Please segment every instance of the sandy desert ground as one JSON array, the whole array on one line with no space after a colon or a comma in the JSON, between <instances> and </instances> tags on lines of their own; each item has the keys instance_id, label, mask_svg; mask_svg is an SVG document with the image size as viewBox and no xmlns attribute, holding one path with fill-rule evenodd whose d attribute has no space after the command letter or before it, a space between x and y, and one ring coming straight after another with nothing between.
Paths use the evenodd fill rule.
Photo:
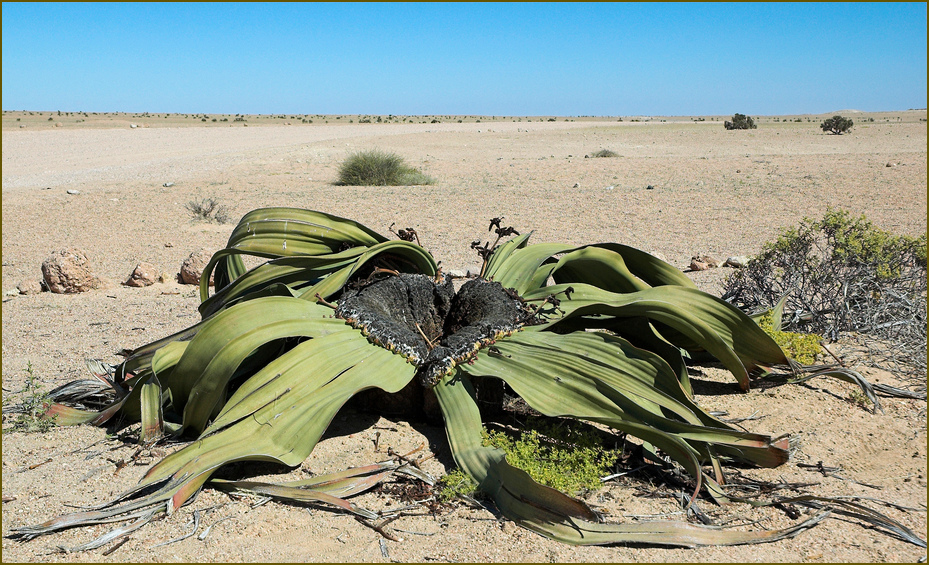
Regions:
<instances>
[{"instance_id":1,"label":"sandy desert ground","mask_svg":"<svg viewBox=\"0 0 929 565\"><path fill-rule=\"evenodd\" d=\"M366 117L303 116L249 117L243 122L224 116L99 115L4 112L2 137L2 376L4 404L23 388L29 364L48 389L86 375L84 357L116 362L116 350L145 344L197 322L198 290L171 281L135 289L120 285L142 260L174 276L191 251L222 248L233 226L195 221L184 205L196 199L214 197L236 218L259 206L292 206L316 209L357 220L387 235L390 224L415 227L424 245L449 269L477 264L467 244L485 234L488 218L502 215L520 231L534 230L533 241L621 242L654 252L684 270L692 255L751 255L785 228L836 207L863 214L884 230L915 235L927 232L927 129L925 109L875 114L846 114L857 122L850 135L826 135L817 127L823 116L759 117L756 131L725 131L719 117L594 119L405 117L382 123L357 123ZM101 503L136 484L146 465L116 466L136 450L96 427L75 427L35 434L4 432L2 446L2 546L4 562L139 561L555 561L910 562L925 558L926 550L865 526L858 520L836 516L797 537L772 544L729 548L573 547L550 541L483 510L461 505L434 516L421 512L389 524L401 541L388 541L347 515L311 506L272 503L256 506L209 489L173 516L147 525L109 555L114 543L86 553L59 552L105 532L105 526L68 531L22 543L9 538L11 528L37 523L77 505ZM791 462L771 470L740 469L745 475L765 480L812 484L806 491L820 495L871 497L899 506L872 505L926 538L926 401L884 398L885 413L873 414L854 403L850 385L829 380L738 393L734 381L712 366L695 378L707 383L697 400L708 410L726 410L732 418L761 417L743 424L754 432L795 435L800 446ZM244 467L240 471L283 481L384 459L387 445L402 454L425 444L426 470L439 476L453 467L441 426L345 412L300 468ZM431 187L335 187L338 164L350 153L370 147L394 151L437 180ZM40 265L53 251L68 247L83 249L108 287L79 295L17 294L17 285L41 279ZM641 497L644 480L630 475L586 497L618 523L681 511L675 500ZM795 523L778 509L712 508L703 504L721 522L738 516L765 530ZM689 273L702 289L717 294L728 269ZM899 385L925 378L858 367L870 380ZM208 536L154 547L189 532L197 510ZM357 503L377 509L393 502L386 493L359 496ZM800 465L819 463L843 469L837 478ZM619 158L584 158L600 148L615 151Z\"/></svg>"}]
</instances>

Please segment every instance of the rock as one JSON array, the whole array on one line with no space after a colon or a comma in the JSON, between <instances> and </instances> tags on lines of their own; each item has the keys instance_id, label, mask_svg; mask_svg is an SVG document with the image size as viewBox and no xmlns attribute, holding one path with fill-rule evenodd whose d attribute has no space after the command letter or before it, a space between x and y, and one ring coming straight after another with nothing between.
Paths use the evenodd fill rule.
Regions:
<instances>
[{"instance_id":1,"label":"rock","mask_svg":"<svg viewBox=\"0 0 929 565\"><path fill-rule=\"evenodd\" d=\"M69 248L54 252L42 265L42 270L44 281L49 290L54 293L80 293L102 287L105 283L93 273L88 260L84 252L73 248Z\"/></svg>"},{"instance_id":2,"label":"rock","mask_svg":"<svg viewBox=\"0 0 929 565\"><path fill-rule=\"evenodd\" d=\"M727 258L723 265L726 266L736 268L742 268L746 266L749 260L749 258L745 256L733 256Z\"/></svg>"},{"instance_id":3,"label":"rock","mask_svg":"<svg viewBox=\"0 0 929 565\"><path fill-rule=\"evenodd\" d=\"M690 270L695 271L703 271L708 269L709 267L705 262L700 261L695 257L693 257L689 266Z\"/></svg>"},{"instance_id":4,"label":"rock","mask_svg":"<svg viewBox=\"0 0 929 565\"><path fill-rule=\"evenodd\" d=\"M80 191L73 189L69 189L65 192L70 195L76 195L80 194Z\"/></svg>"},{"instance_id":5,"label":"rock","mask_svg":"<svg viewBox=\"0 0 929 565\"><path fill-rule=\"evenodd\" d=\"M719 262L711 256L705 255L692 257L690 268L694 271L703 271L711 268L715 268L719 266Z\"/></svg>"},{"instance_id":6,"label":"rock","mask_svg":"<svg viewBox=\"0 0 929 565\"><path fill-rule=\"evenodd\" d=\"M64 125L60 122L56 122L54 127L60 128Z\"/></svg>"},{"instance_id":7,"label":"rock","mask_svg":"<svg viewBox=\"0 0 929 565\"><path fill-rule=\"evenodd\" d=\"M135 268L127 280L123 283L125 286L136 287L142 287L151 285L155 283L158 277L158 273L155 266L147 262L140 262Z\"/></svg>"},{"instance_id":8,"label":"rock","mask_svg":"<svg viewBox=\"0 0 929 565\"><path fill-rule=\"evenodd\" d=\"M573 186L573 188L578 189L576 188L580 188L580 187L579 183L575 183Z\"/></svg>"},{"instance_id":9,"label":"rock","mask_svg":"<svg viewBox=\"0 0 929 565\"><path fill-rule=\"evenodd\" d=\"M201 276L205 267L211 259L213 252L206 249L202 249L193 253L183 262L178 277L178 281L182 284L188 284L199 285ZM211 277L209 283L211 287L214 283L214 278L211 273Z\"/></svg>"},{"instance_id":10,"label":"rock","mask_svg":"<svg viewBox=\"0 0 929 565\"><path fill-rule=\"evenodd\" d=\"M646 190L653 190L654 188L654 186L649 184L649 185L646 186Z\"/></svg>"},{"instance_id":11,"label":"rock","mask_svg":"<svg viewBox=\"0 0 929 565\"><path fill-rule=\"evenodd\" d=\"M133 123L131 123L130 126L130 128L134 129L140 127L137 124Z\"/></svg>"},{"instance_id":12,"label":"rock","mask_svg":"<svg viewBox=\"0 0 929 565\"><path fill-rule=\"evenodd\" d=\"M698 261L699 260L705 263L711 268L715 268L719 266L720 262L716 259L708 255L703 255L698 257Z\"/></svg>"},{"instance_id":13,"label":"rock","mask_svg":"<svg viewBox=\"0 0 929 565\"><path fill-rule=\"evenodd\" d=\"M44 289L40 281L34 279L21 282L17 286L19 293L24 295L35 294L41 293Z\"/></svg>"},{"instance_id":14,"label":"rock","mask_svg":"<svg viewBox=\"0 0 929 565\"><path fill-rule=\"evenodd\" d=\"M163 184L163 187L171 187L175 185L175 183L173 182L167 182Z\"/></svg>"}]
</instances>

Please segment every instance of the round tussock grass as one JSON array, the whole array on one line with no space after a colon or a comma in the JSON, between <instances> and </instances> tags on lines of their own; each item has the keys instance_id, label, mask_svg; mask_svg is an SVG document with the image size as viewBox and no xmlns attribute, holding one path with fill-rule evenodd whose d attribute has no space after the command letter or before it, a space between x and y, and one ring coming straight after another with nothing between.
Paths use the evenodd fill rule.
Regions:
<instances>
[{"instance_id":1,"label":"round tussock grass","mask_svg":"<svg viewBox=\"0 0 929 565\"><path fill-rule=\"evenodd\" d=\"M394 153L373 149L351 154L340 166L337 185L358 186L405 186L433 184L435 180L417 169L407 165L402 157Z\"/></svg>"}]
</instances>

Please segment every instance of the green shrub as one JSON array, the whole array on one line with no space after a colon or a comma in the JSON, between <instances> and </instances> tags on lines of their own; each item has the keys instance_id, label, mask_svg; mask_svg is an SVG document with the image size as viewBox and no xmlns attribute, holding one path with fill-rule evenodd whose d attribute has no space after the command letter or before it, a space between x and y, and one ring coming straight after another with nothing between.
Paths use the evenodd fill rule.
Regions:
<instances>
[{"instance_id":1,"label":"green shrub","mask_svg":"<svg viewBox=\"0 0 929 565\"><path fill-rule=\"evenodd\" d=\"M827 119L821 123L821 129L825 132L830 132L837 135L844 133L850 130L853 125L853 120L839 115L836 115L831 118Z\"/></svg>"},{"instance_id":2,"label":"green shrub","mask_svg":"<svg viewBox=\"0 0 929 565\"><path fill-rule=\"evenodd\" d=\"M3 431L45 432L56 426L56 419L44 417L52 402L40 381L34 372L30 361L26 367L27 379L24 387L17 396L21 403L9 407L3 406L3 414L10 413L16 414L12 427Z\"/></svg>"},{"instance_id":3,"label":"green shrub","mask_svg":"<svg viewBox=\"0 0 929 565\"><path fill-rule=\"evenodd\" d=\"M446 503L450 502L460 496L466 496L471 497L476 494L477 485L469 475L460 469L456 469L441 478L438 482L434 491L439 502Z\"/></svg>"},{"instance_id":4,"label":"green shrub","mask_svg":"<svg viewBox=\"0 0 929 565\"><path fill-rule=\"evenodd\" d=\"M915 237L891 234L876 228L863 216L853 217L846 211L829 209L821 220L805 218L798 228L785 230L775 241L764 246L762 252L725 281L723 299L749 311L769 309L785 296L783 329L816 333L834 340L842 333L862 334L894 344L871 361L895 365L901 371L926 374L926 234Z\"/></svg>"},{"instance_id":5,"label":"green shrub","mask_svg":"<svg viewBox=\"0 0 929 565\"><path fill-rule=\"evenodd\" d=\"M758 324L766 333L772 337L785 353L789 357L805 365L811 365L815 363L818 355L822 353L820 343L821 337L815 334L805 333L789 332L774 328L772 315L768 313L758 320Z\"/></svg>"},{"instance_id":6,"label":"green shrub","mask_svg":"<svg viewBox=\"0 0 929 565\"><path fill-rule=\"evenodd\" d=\"M756 129L756 125L751 117L738 113L733 115L732 121L725 121L724 126L726 130Z\"/></svg>"},{"instance_id":7,"label":"green shrub","mask_svg":"<svg viewBox=\"0 0 929 565\"><path fill-rule=\"evenodd\" d=\"M594 430L581 428L577 422L572 422L570 427L539 418L529 418L526 429L521 431L518 438L503 432L484 430L484 444L502 449L506 454L508 463L527 472L536 482L573 495L583 489L594 490L602 485L600 478L609 474L620 454L618 450L605 449L598 434Z\"/></svg>"},{"instance_id":8,"label":"green shrub","mask_svg":"<svg viewBox=\"0 0 929 565\"><path fill-rule=\"evenodd\" d=\"M338 185L367 186L401 186L433 184L434 180L418 170L407 165L399 155L375 149L355 153L349 156L339 169Z\"/></svg>"}]
</instances>

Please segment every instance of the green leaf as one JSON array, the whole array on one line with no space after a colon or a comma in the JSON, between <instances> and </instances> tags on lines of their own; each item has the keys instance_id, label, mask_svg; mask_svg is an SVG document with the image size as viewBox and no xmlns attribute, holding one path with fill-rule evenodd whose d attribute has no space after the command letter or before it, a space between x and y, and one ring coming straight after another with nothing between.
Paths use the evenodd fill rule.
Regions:
<instances>
[{"instance_id":1,"label":"green leaf","mask_svg":"<svg viewBox=\"0 0 929 565\"><path fill-rule=\"evenodd\" d=\"M484 278L498 282L506 288L513 288L521 295L525 293L536 280L533 276L542 264L554 255L570 250L573 247L563 244L551 243L528 245L526 247L512 249L506 256L487 268Z\"/></svg>"},{"instance_id":2,"label":"green leaf","mask_svg":"<svg viewBox=\"0 0 929 565\"><path fill-rule=\"evenodd\" d=\"M207 420L214 417L226 393L227 384L240 364L257 348L274 340L287 337L317 337L345 329L346 325L341 320L329 318L332 309L299 299L283 297L267 297L241 303L222 311L208 321L191 341L163 384L171 390L176 410L183 411L183 427L198 432L205 427Z\"/></svg>"},{"instance_id":3,"label":"green leaf","mask_svg":"<svg viewBox=\"0 0 929 565\"><path fill-rule=\"evenodd\" d=\"M372 230L354 221L320 212L293 208L277 207L253 210L244 216L233 231L225 248L216 254L204 270L201 279L201 300L207 300L210 275L216 267L215 286L220 289L244 274L245 268L240 254L269 258L299 255L325 255L337 253L348 247L369 247L388 240Z\"/></svg>"},{"instance_id":4,"label":"green leaf","mask_svg":"<svg viewBox=\"0 0 929 565\"><path fill-rule=\"evenodd\" d=\"M164 424L162 408L162 392L160 384L156 377L152 376L148 381L141 385L141 428L139 442L143 444L147 444L156 440L162 436L164 431Z\"/></svg>"},{"instance_id":5,"label":"green leaf","mask_svg":"<svg viewBox=\"0 0 929 565\"><path fill-rule=\"evenodd\" d=\"M551 274L557 284L568 283L586 283L611 292L622 293L633 292L650 288L650 286L632 274L627 267L621 255L610 250L596 247L584 247L563 255L552 269Z\"/></svg>"},{"instance_id":6,"label":"green leaf","mask_svg":"<svg viewBox=\"0 0 929 565\"><path fill-rule=\"evenodd\" d=\"M775 364L787 365L789 361L774 341L750 318L732 305L699 290L668 285L626 294L611 293L582 283L569 285L573 289L569 299L560 301L564 316L555 316L546 324L532 328L533 331L550 330L571 321L584 326L586 317L605 316L620 318L644 316L651 321L666 324L700 345L725 365L735 377L743 391L749 388L749 371ZM530 300L543 298L549 294L566 290L568 285L556 285L525 294L524 299Z\"/></svg>"}]
</instances>

